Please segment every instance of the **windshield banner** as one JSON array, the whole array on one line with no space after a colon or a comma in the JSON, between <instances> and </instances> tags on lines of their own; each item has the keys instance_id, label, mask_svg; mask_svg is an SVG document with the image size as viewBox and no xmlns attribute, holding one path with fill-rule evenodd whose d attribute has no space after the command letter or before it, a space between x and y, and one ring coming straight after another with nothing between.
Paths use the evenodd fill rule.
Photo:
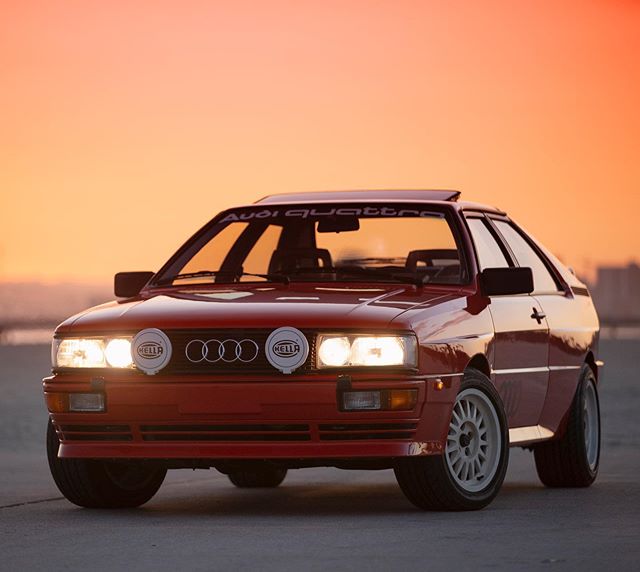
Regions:
<instances>
[{"instance_id":1,"label":"windshield banner","mask_svg":"<svg viewBox=\"0 0 640 572\"><path fill-rule=\"evenodd\" d=\"M291 218L300 218L333 217L337 216L356 217L430 217L443 218L444 215L432 211L413 209L400 209L389 207L372 207L368 206L363 208L353 207L315 208L299 208L283 210L278 210L264 209L256 211L244 211L236 213L230 212L220 221L223 223L241 221L246 221L254 219L264 219L284 217Z\"/></svg>"}]
</instances>

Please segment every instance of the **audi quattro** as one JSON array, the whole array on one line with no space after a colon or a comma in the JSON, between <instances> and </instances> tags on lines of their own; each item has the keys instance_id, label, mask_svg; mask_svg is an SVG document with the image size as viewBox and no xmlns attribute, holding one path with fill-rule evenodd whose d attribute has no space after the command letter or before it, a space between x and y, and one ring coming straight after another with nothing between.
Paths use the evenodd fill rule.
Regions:
<instances>
[{"instance_id":1,"label":"audi quattro","mask_svg":"<svg viewBox=\"0 0 640 572\"><path fill-rule=\"evenodd\" d=\"M352 191L269 196L251 205L223 211L188 240L158 272L128 272L115 275L115 300L71 317L56 328L52 348L53 374L42 381L49 414L47 449L51 474L67 500L84 507L134 507L149 501L158 490L169 468L218 469L237 487L278 487L291 469L326 466L348 469L393 469L401 489L414 505L425 510L468 510L484 508L498 494L508 466L509 445L531 448L540 480L550 487L585 487L597 478L600 450L598 319L587 288L556 258L499 209L459 200L457 191Z\"/></svg>"}]
</instances>

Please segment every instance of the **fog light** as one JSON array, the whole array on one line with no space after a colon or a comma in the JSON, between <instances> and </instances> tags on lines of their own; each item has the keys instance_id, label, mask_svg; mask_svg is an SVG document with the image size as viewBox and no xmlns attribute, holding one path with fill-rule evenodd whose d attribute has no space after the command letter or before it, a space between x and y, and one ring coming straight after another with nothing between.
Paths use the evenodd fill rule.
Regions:
<instances>
[{"instance_id":1,"label":"fog light","mask_svg":"<svg viewBox=\"0 0 640 572\"><path fill-rule=\"evenodd\" d=\"M70 393L68 397L68 408L70 412L104 412L104 395L99 393L89 393L85 394L81 393Z\"/></svg>"},{"instance_id":2,"label":"fog light","mask_svg":"<svg viewBox=\"0 0 640 572\"><path fill-rule=\"evenodd\" d=\"M377 410L381 409L381 395L380 391L359 391L355 392L345 392L343 395L343 408L348 411L357 410Z\"/></svg>"}]
</instances>

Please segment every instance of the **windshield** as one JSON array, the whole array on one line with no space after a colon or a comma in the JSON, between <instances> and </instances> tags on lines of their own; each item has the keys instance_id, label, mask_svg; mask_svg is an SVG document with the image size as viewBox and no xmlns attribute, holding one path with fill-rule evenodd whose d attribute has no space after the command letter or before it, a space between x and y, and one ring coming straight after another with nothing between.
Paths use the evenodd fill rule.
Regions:
<instances>
[{"instance_id":1,"label":"windshield","mask_svg":"<svg viewBox=\"0 0 640 572\"><path fill-rule=\"evenodd\" d=\"M360 207L323 205L312 207L246 208L224 213L177 254L154 280L156 285L197 283L224 283L265 281L358 282L391 282L457 284L464 282L465 274L454 232L444 213L415 207L375 206Z\"/></svg>"}]
</instances>

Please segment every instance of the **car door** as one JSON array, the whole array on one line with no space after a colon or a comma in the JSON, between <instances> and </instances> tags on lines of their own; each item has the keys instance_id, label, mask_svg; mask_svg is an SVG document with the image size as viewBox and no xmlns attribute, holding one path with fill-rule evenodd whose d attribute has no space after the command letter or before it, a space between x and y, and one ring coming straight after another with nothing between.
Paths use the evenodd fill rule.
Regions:
<instances>
[{"instance_id":1,"label":"car door","mask_svg":"<svg viewBox=\"0 0 640 572\"><path fill-rule=\"evenodd\" d=\"M581 292L577 295L560 280L559 274L530 237L510 221L505 219L497 219L492 221L500 234L505 240L521 266L528 266L532 268L536 285L535 296L546 314L550 332L549 355L548 361L549 373L549 385L544 408L539 424L552 432L556 431L573 398L586 354L594 344L594 332L598 329L597 320L587 293Z\"/></svg>"},{"instance_id":2,"label":"car door","mask_svg":"<svg viewBox=\"0 0 640 572\"><path fill-rule=\"evenodd\" d=\"M489 308L494 324L494 361L492 365L492 378L503 401L510 428L537 426L544 405L548 382L548 362L549 328L539 301L533 295L503 295L491 297ZM512 253L487 217L480 215L467 215L467 221L475 246L480 270L493 267L506 267L519 265Z\"/></svg>"}]
</instances>

